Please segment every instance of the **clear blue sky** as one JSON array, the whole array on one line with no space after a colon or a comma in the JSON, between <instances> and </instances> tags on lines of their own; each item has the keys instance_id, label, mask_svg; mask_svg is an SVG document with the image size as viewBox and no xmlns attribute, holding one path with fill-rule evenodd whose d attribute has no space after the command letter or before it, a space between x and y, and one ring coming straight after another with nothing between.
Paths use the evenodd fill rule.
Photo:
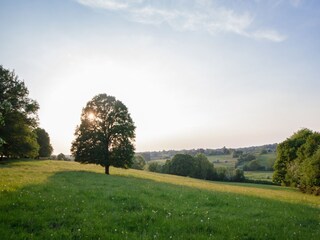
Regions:
<instances>
[{"instance_id":1,"label":"clear blue sky","mask_svg":"<svg viewBox=\"0 0 320 240\"><path fill-rule=\"evenodd\" d=\"M62 152L68 154L76 125L80 123L81 108L96 94L105 93L115 96L127 106L137 127L136 151L173 149L236 147L280 142L302 127L320 131L320 1L316 0L180 0L176 1L126 0L119 1L111 0L0 0L0 64L9 69L14 69L30 90L30 96L40 103L40 126L48 131L56 154Z\"/></svg>"}]
</instances>

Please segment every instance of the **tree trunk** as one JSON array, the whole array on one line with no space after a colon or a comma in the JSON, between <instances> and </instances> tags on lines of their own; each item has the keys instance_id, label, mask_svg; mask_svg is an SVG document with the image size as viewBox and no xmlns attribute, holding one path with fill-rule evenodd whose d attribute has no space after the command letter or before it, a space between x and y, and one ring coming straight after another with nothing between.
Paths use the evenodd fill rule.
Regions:
<instances>
[{"instance_id":1,"label":"tree trunk","mask_svg":"<svg viewBox=\"0 0 320 240\"><path fill-rule=\"evenodd\" d=\"M109 165L106 165L105 168L105 174L109 175L110 174L109 171Z\"/></svg>"}]
</instances>

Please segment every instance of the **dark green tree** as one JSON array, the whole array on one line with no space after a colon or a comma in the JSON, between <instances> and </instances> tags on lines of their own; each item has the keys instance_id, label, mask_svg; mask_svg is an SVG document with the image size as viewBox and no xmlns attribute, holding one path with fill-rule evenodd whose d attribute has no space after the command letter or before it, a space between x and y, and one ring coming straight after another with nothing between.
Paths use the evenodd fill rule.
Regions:
<instances>
[{"instance_id":1,"label":"dark green tree","mask_svg":"<svg viewBox=\"0 0 320 240\"><path fill-rule=\"evenodd\" d=\"M50 142L50 138L49 135L44 129L40 128L36 128L35 131L36 136L37 134L37 141L40 147L39 149L38 156L39 157L47 157L51 156L53 150L52 146Z\"/></svg>"},{"instance_id":2,"label":"dark green tree","mask_svg":"<svg viewBox=\"0 0 320 240\"><path fill-rule=\"evenodd\" d=\"M143 170L146 164L145 160L144 159L141 155L136 155L138 156L134 156L133 161L131 168L139 170Z\"/></svg>"},{"instance_id":3,"label":"dark green tree","mask_svg":"<svg viewBox=\"0 0 320 240\"><path fill-rule=\"evenodd\" d=\"M59 160L67 160L67 157L62 153L61 153L57 155L56 159Z\"/></svg>"},{"instance_id":4,"label":"dark green tree","mask_svg":"<svg viewBox=\"0 0 320 240\"><path fill-rule=\"evenodd\" d=\"M192 177L195 175L196 167L196 162L194 158L190 155L186 154L176 154L172 159L170 163L169 172L171 174L183 176L187 176Z\"/></svg>"},{"instance_id":5,"label":"dark green tree","mask_svg":"<svg viewBox=\"0 0 320 240\"><path fill-rule=\"evenodd\" d=\"M194 157L195 161L195 168L194 177L202 179L212 179L214 174L214 166L203 153L199 153Z\"/></svg>"},{"instance_id":6,"label":"dark green tree","mask_svg":"<svg viewBox=\"0 0 320 240\"><path fill-rule=\"evenodd\" d=\"M76 128L75 135L75 140L73 141L71 151L76 161L83 163L94 163L105 167L105 173L109 175L109 167L111 166L127 168L131 166L134 153L134 147L133 143L135 138L135 127L127 108L121 101L115 99L115 97L104 94L99 94L86 104L82 111L80 125Z\"/></svg>"},{"instance_id":7,"label":"dark green tree","mask_svg":"<svg viewBox=\"0 0 320 240\"><path fill-rule=\"evenodd\" d=\"M19 80L15 73L4 68L0 64L0 117L1 115L0 134L1 143L0 146L0 157L33 157L37 156L37 152L39 147L36 140L36 136L33 132L37 125L37 113L39 106L37 102L29 98L29 92L23 81Z\"/></svg>"},{"instance_id":8,"label":"dark green tree","mask_svg":"<svg viewBox=\"0 0 320 240\"><path fill-rule=\"evenodd\" d=\"M162 167L159 163L155 162L153 162L149 164L148 168L150 172L156 172L161 173L162 171Z\"/></svg>"}]
</instances>

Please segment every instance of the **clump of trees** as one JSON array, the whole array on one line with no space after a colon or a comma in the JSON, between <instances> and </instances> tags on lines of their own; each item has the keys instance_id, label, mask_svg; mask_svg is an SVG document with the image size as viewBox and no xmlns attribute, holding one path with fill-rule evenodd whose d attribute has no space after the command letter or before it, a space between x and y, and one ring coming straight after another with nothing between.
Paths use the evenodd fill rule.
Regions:
<instances>
[{"instance_id":1,"label":"clump of trees","mask_svg":"<svg viewBox=\"0 0 320 240\"><path fill-rule=\"evenodd\" d=\"M38 156L36 157L40 158L43 157L47 157L51 156L53 149L52 144L51 146L49 134L45 131L45 129L40 128L36 128L34 131L37 137L37 142L39 146Z\"/></svg>"},{"instance_id":2,"label":"clump of trees","mask_svg":"<svg viewBox=\"0 0 320 240\"><path fill-rule=\"evenodd\" d=\"M320 133L312 131L308 129L302 129L294 134L283 142L278 145L277 150L277 158L274 167L273 181L279 184L297 187L303 192L313 193L320 196Z\"/></svg>"},{"instance_id":3,"label":"clump of trees","mask_svg":"<svg viewBox=\"0 0 320 240\"><path fill-rule=\"evenodd\" d=\"M37 130L38 124L38 117L37 113L40 105L34 100L29 97L29 92L24 82L18 78L14 71L7 70L0 65L0 158L22 158L26 157L33 158L45 155L43 151L43 141L41 140Z\"/></svg>"},{"instance_id":4,"label":"clump of trees","mask_svg":"<svg viewBox=\"0 0 320 240\"><path fill-rule=\"evenodd\" d=\"M182 176L186 176L201 179L210 180L233 181L245 181L244 175L242 170L238 169L214 168L214 166L207 158L204 154L200 153L198 155L192 156L188 154L176 154L171 160L167 160L164 165L154 162L149 165L149 171L170 174Z\"/></svg>"},{"instance_id":5,"label":"clump of trees","mask_svg":"<svg viewBox=\"0 0 320 240\"><path fill-rule=\"evenodd\" d=\"M140 170L144 170L144 168L146 164L145 160L144 159L141 155L136 155L135 157L134 155L133 162L131 168L134 169Z\"/></svg>"},{"instance_id":6,"label":"clump of trees","mask_svg":"<svg viewBox=\"0 0 320 240\"><path fill-rule=\"evenodd\" d=\"M265 171L266 169L266 167L260 165L258 161L256 160L252 160L250 161L244 164L246 165L243 166L243 170L246 171Z\"/></svg>"},{"instance_id":7,"label":"clump of trees","mask_svg":"<svg viewBox=\"0 0 320 240\"><path fill-rule=\"evenodd\" d=\"M83 163L94 163L105 167L105 173L109 175L109 167L112 166L126 168L131 167L134 154L134 147L133 143L135 138L135 127L127 108L123 103L112 96L108 96L107 94L99 94L89 101L83 109L81 116L81 122L79 126L77 126L75 133L75 140L73 141L71 151L76 161Z\"/></svg>"}]
</instances>

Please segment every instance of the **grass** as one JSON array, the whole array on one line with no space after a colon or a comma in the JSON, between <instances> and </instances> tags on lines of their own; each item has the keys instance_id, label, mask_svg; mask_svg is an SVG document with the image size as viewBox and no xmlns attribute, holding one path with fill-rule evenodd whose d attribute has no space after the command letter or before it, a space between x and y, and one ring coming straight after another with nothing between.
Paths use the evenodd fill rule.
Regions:
<instances>
[{"instance_id":1,"label":"grass","mask_svg":"<svg viewBox=\"0 0 320 240\"><path fill-rule=\"evenodd\" d=\"M303 194L293 189L272 186L234 183L211 182L169 175L152 173L144 171L111 168L111 176L103 175L103 168L95 165L83 165L73 162L51 161L14 161L0 165L0 233L1 239L318 239L320 232L320 202L319 197Z\"/></svg>"},{"instance_id":2,"label":"grass","mask_svg":"<svg viewBox=\"0 0 320 240\"><path fill-rule=\"evenodd\" d=\"M231 168L235 168L235 165L237 161L237 158L233 158L232 155L216 155L214 156L208 156L208 160L213 163L215 167L222 167Z\"/></svg>"},{"instance_id":3,"label":"grass","mask_svg":"<svg viewBox=\"0 0 320 240\"><path fill-rule=\"evenodd\" d=\"M273 171L245 171L244 176L245 174L246 179L252 180L256 180L272 182Z\"/></svg>"},{"instance_id":4,"label":"grass","mask_svg":"<svg viewBox=\"0 0 320 240\"><path fill-rule=\"evenodd\" d=\"M269 169L273 167L276 157L276 153L269 153L267 154L257 155L257 160L260 165L263 166L267 167Z\"/></svg>"}]
</instances>

